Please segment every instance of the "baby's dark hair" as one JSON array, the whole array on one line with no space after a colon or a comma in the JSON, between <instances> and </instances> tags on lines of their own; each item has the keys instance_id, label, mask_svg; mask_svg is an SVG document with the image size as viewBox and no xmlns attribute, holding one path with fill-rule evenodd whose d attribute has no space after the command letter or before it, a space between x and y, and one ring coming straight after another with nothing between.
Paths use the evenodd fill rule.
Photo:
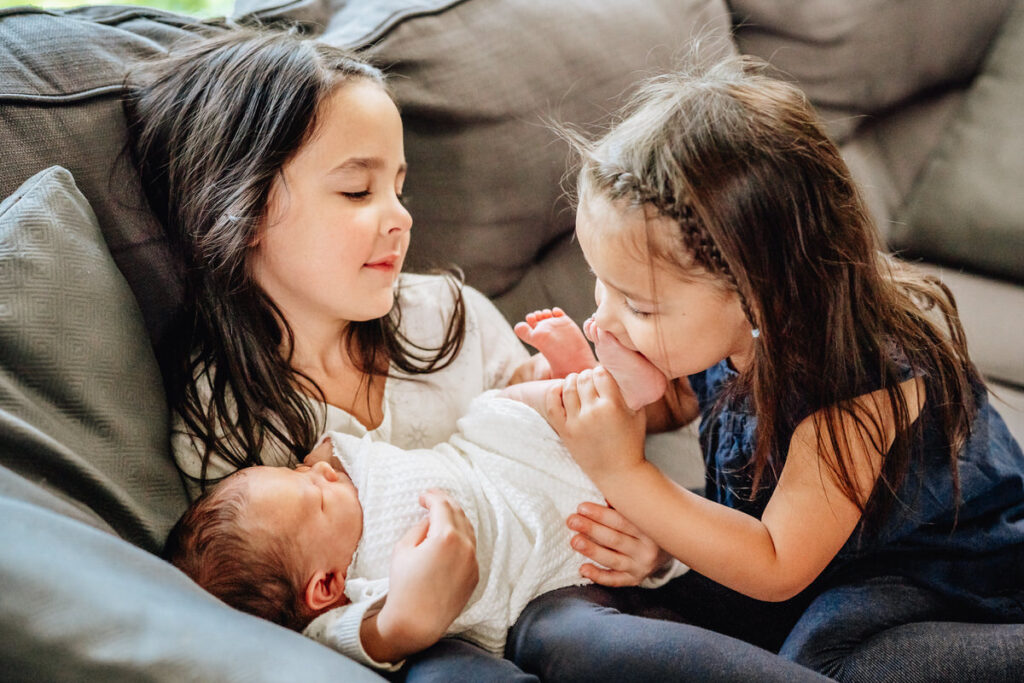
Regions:
<instances>
[{"instance_id":1,"label":"baby's dark hair","mask_svg":"<svg viewBox=\"0 0 1024 683\"><path fill-rule=\"evenodd\" d=\"M198 497L171 530L162 555L207 591L232 607L298 631L304 628L314 616L303 604L301 592L301 581L292 565L286 542L262 533L246 520L249 500L247 489L237 479L242 473L237 473Z\"/></svg>"}]
</instances>

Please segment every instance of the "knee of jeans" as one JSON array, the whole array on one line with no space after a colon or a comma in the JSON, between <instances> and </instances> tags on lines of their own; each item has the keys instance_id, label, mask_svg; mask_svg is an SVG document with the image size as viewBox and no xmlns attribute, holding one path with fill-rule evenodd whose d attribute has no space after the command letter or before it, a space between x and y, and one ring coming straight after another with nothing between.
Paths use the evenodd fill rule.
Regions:
<instances>
[{"instance_id":1,"label":"knee of jeans","mask_svg":"<svg viewBox=\"0 0 1024 683\"><path fill-rule=\"evenodd\" d=\"M590 587L573 587L548 593L535 599L528 604L509 631L505 651L505 657L519 664L542 661L547 664L562 657L574 658L578 657L581 632L594 623L591 619L595 612L618 613L615 608L603 603L600 593L584 590Z\"/></svg>"},{"instance_id":2,"label":"knee of jeans","mask_svg":"<svg viewBox=\"0 0 1024 683\"><path fill-rule=\"evenodd\" d=\"M829 627L828 623L815 620L809 622L805 619L797 623L779 650L779 656L833 678L841 678L844 660L858 647L859 642L844 636L841 631Z\"/></svg>"}]
</instances>

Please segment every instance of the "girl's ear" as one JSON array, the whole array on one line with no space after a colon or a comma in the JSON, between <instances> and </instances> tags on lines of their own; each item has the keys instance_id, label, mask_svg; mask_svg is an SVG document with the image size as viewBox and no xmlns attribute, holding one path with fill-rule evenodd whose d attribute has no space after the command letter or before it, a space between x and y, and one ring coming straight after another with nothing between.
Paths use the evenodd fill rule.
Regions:
<instances>
[{"instance_id":1,"label":"girl's ear","mask_svg":"<svg viewBox=\"0 0 1024 683\"><path fill-rule=\"evenodd\" d=\"M318 571L307 582L304 594L304 601L309 609L318 614L328 609L346 604L350 602L344 592L345 583L343 577L333 572Z\"/></svg>"}]
</instances>

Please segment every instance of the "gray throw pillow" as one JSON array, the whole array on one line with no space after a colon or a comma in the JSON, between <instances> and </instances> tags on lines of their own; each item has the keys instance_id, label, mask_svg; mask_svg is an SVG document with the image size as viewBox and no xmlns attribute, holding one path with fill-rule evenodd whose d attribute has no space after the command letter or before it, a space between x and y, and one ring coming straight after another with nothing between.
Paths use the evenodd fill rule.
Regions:
<instances>
[{"instance_id":1,"label":"gray throw pillow","mask_svg":"<svg viewBox=\"0 0 1024 683\"><path fill-rule=\"evenodd\" d=\"M0 166L0 197L8 196L28 177L55 164L69 170L96 213L109 250L133 290L154 343L159 341L181 303L182 287L161 227L150 211L137 176L123 152L127 136L120 100L127 64L162 53L167 46L199 29L214 30L214 26L198 24L195 19L147 8L102 6L51 11L28 6L0 10L0 138L3 142L3 162Z\"/></svg>"},{"instance_id":2,"label":"gray throw pillow","mask_svg":"<svg viewBox=\"0 0 1024 683\"><path fill-rule=\"evenodd\" d=\"M1024 283L1024 192L1020 186L1024 174L1024 137L1022 131L1024 104L1024 3L1019 3L1011 14L984 67L967 93L962 108L942 139L909 197L902 217L892 225L890 239L893 246L915 255Z\"/></svg>"},{"instance_id":3,"label":"gray throw pillow","mask_svg":"<svg viewBox=\"0 0 1024 683\"><path fill-rule=\"evenodd\" d=\"M170 456L168 442L168 410L158 369L135 299L108 252L94 214L68 171L56 166L37 173L0 204L0 465L93 513L120 536L148 550L157 551L170 527L188 504L183 484Z\"/></svg>"}]
</instances>

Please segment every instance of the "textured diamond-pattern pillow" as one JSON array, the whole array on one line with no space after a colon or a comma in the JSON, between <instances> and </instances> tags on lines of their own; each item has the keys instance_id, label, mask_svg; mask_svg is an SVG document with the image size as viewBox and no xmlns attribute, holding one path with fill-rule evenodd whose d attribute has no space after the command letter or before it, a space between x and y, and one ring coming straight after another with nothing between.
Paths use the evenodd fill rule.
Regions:
<instances>
[{"instance_id":1,"label":"textured diamond-pattern pillow","mask_svg":"<svg viewBox=\"0 0 1024 683\"><path fill-rule=\"evenodd\" d=\"M192 33L198 27L194 19L146 8L103 6L60 11L28 7L0 9L0 139L3 143L3 162L0 166L0 198L11 194L26 178L55 164L68 169L96 214L110 252L135 293L152 340L159 341L181 303L182 291L171 254L158 221L149 211L136 174L122 153L127 138L120 100L127 64L159 54L175 41Z\"/></svg>"},{"instance_id":2,"label":"textured diamond-pattern pillow","mask_svg":"<svg viewBox=\"0 0 1024 683\"><path fill-rule=\"evenodd\" d=\"M67 169L53 166L34 175L0 205L0 464L93 512L121 536L149 550L158 549L171 525L187 504L183 485L168 452L168 412L158 369L136 302L109 254L92 211Z\"/></svg>"}]
</instances>

